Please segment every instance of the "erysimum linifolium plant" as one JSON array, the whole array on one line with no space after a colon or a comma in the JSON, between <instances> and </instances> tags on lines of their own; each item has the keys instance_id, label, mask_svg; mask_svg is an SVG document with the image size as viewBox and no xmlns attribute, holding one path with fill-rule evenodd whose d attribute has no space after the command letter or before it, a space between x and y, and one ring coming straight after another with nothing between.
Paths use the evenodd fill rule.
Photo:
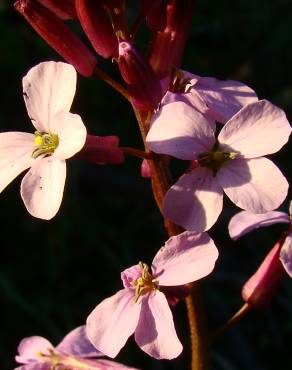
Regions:
<instances>
[{"instance_id":1,"label":"erysimum linifolium plant","mask_svg":"<svg viewBox=\"0 0 292 370\"><path fill-rule=\"evenodd\" d=\"M207 232L215 223L222 210L224 194L243 211L232 220L229 228L231 237L235 239L253 228L279 221L291 224L288 215L275 211L286 199L289 184L281 171L267 156L279 151L288 141L291 129L284 112L271 102L259 98L253 89L241 82L197 75L181 69L181 62L191 20L194 0L169 0L137 1L137 21L129 21L127 1L120 0L19 0L13 5L35 30L65 61L39 63L24 73L22 84L24 101L33 127L29 132L5 132L0 134L0 186L1 192L17 176L27 169L21 183L21 196L27 210L33 217L49 220L63 210L61 205L66 176L66 161L75 158L100 164L121 164L129 154L141 159L141 175L150 179L154 198L169 238L161 243L150 266L145 263L142 256L133 267L126 266L121 275L123 288L94 306L84 325L73 330L55 348L46 338L35 336L23 339L19 345L16 360L22 370L67 369L125 369L129 367L103 357L115 358L132 334L141 351L157 360L171 360L179 356L185 356L186 369L191 364L191 370L204 370L209 368L210 341L236 322L251 308L264 308L276 290L285 269L291 277L292 255L291 228L281 236L252 277L245 284L242 291L243 307L214 333L208 333L202 300L199 280L212 273L218 256L216 245ZM89 78L96 76L120 93L134 113L145 148L120 147L118 136L93 136L87 129L80 115L70 112L76 89L77 74ZM184 350L188 343L181 339L183 333L177 333L171 306L185 300L190 331L191 362ZM147 52L141 52L137 42L140 30L145 24L151 38ZM118 82L98 67L102 58L115 65L120 77ZM171 169L173 158L180 159L185 172L178 178L172 178ZM81 26L89 42L84 43L71 28L72 21Z\"/></svg>"}]
</instances>

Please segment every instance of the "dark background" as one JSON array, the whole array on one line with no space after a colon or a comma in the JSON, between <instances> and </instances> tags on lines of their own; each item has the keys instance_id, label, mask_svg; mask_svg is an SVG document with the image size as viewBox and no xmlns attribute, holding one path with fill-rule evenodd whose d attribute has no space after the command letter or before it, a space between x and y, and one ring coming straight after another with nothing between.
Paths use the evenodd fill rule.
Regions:
<instances>
[{"instance_id":1,"label":"dark background","mask_svg":"<svg viewBox=\"0 0 292 370\"><path fill-rule=\"evenodd\" d=\"M153 201L149 181L139 176L140 160L129 158L125 164L118 166L100 166L68 160L68 174L63 202L58 215L50 222L34 219L26 211L19 194L21 175L2 192L0 199L1 251L0 264L0 302L1 306L0 343L1 370L10 370L16 366L13 360L19 342L24 336L43 335L55 344L70 330L83 323L96 304L121 288L120 271L140 260L150 263L157 250L166 239L161 217ZM276 0L197 1L182 68L199 75L241 80L255 89L260 98L266 98L285 110L291 121L292 111L292 1ZM291 369L292 313L292 297L291 282L287 276L270 306L264 311L251 313L215 343L212 350L212 369L217 370L287 370ZM241 286L255 270L264 255L276 241L284 227L279 225L256 231L235 243L230 240L226 232L229 218L238 211L225 197L225 209L211 233L221 253L214 273L202 283L211 331L227 320L242 304L240 296ZM30 27L14 10L10 1L0 0L0 66L1 96L0 119L1 131L16 130L32 132L32 127L25 110L22 94L21 79L32 66L42 61L60 59L35 33ZM88 79L80 77L72 111L81 115L91 134L103 135L118 134L124 146L142 147L135 121L129 105L116 93L96 78ZM157 361L148 357L136 346L131 338L117 359L127 364L149 370L189 368L188 332L184 304L180 303L174 310L177 332L185 346L184 355L173 361ZM291 153L287 146L271 158L289 179L291 172ZM115 77L116 67L102 60L102 64ZM288 197L281 210L288 211ZM129 7L137 2L129 1Z\"/></svg>"}]
</instances>

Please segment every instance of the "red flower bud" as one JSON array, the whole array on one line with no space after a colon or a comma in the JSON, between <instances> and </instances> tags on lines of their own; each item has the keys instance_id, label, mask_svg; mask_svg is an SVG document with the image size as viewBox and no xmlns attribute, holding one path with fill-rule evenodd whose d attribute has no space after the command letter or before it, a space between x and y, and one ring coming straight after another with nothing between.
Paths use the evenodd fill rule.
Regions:
<instances>
[{"instance_id":1,"label":"red flower bud","mask_svg":"<svg viewBox=\"0 0 292 370\"><path fill-rule=\"evenodd\" d=\"M92 0L76 0L76 9L80 23L83 29L95 50L98 54L105 58L118 56L118 41L112 26L108 13L102 5L100 1Z\"/></svg>"},{"instance_id":2,"label":"red flower bud","mask_svg":"<svg viewBox=\"0 0 292 370\"><path fill-rule=\"evenodd\" d=\"M131 43L125 42L121 42L119 45L119 68L123 78L128 85L129 91L137 108L141 110L152 110L156 108L162 97L162 91L159 80L155 74L147 59L142 55L139 52Z\"/></svg>"},{"instance_id":3,"label":"red flower bud","mask_svg":"<svg viewBox=\"0 0 292 370\"><path fill-rule=\"evenodd\" d=\"M171 0L167 7L167 25L163 32L158 32L155 37L153 43L150 60L152 66L160 78L169 76L173 68L179 68L187 36L193 8L194 0Z\"/></svg>"},{"instance_id":4,"label":"red flower bud","mask_svg":"<svg viewBox=\"0 0 292 370\"><path fill-rule=\"evenodd\" d=\"M274 294L285 272L279 259L280 252L283 242L281 239L270 251L256 272L244 285L242 291L242 297L245 302L254 307L259 309L263 308L268 305Z\"/></svg>"},{"instance_id":5,"label":"red flower bud","mask_svg":"<svg viewBox=\"0 0 292 370\"><path fill-rule=\"evenodd\" d=\"M31 0L20 0L15 2L14 7L30 24L41 37L53 48L67 61L72 64L81 75L88 76L92 75L94 69L96 64L96 59L86 46L81 41L70 29L69 27L52 12L35 1Z\"/></svg>"},{"instance_id":6,"label":"red flower bud","mask_svg":"<svg viewBox=\"0 0 292 370\"><path fill-rule=\"evenodd\" d=\"M78 159L99 164L119 164L124 162L124 154L121 148L119 148L119 136L107 136L103 137L90 135L87 135L85 144L81 151L77 153L74 157L74 159Z\"/></svg>"},{"instance_id":7,"label":"red flower bud","mask_svg":"<svg viewBox=\"0 0 292 370\"><path fill-rule=\"evenodd\" d=\"M74 19L76 18L75 1L76 0L38 0L38 2L55 14L58 17L63 20Z\"/></svg>"}]
</instances>

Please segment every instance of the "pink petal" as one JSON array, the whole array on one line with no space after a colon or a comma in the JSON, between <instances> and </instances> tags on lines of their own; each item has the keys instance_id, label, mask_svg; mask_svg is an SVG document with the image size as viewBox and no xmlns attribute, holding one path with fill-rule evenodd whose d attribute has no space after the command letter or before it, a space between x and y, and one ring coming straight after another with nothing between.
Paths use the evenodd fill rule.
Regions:
<instances>
[{"instance_id":1,"label":"pink petal","mask_svg":"<svg viewBox=\"0 0 292 370\"><path fill-rule=\"evenodd\" d=\"M18 351L19 355L18 354L15 358L18 363L25 364L29 363L33 361L39 361L40 357L39 356L40 353L45 354L49 354L49 350L53 350L54 348L52 344L46 339L42 337L38 336L31 336L33 337L29 337L22 339L18 347Z\"/></svg>"},{"instance_id":2,"label":"pink petal","mask_svg":"<svg viewBox=\"0 0 292 370\"><path fill-rule=\"evenodd\" d=\"M125 288L134 288L135 290L135 286L134 284L137 279L142 276L142 272L141 268L139 264L129 267L128 268L121 272L121 279Z\"/></svg>"},{"instance_id":3,"label":"pink petal","mask_svg":"<svg viewBox=\"0 0 292 370\"><path fill-rule=\"evenodd\" d=\"M218 137L221 146L227 146L228 149L236 152L240 152L245 158L253 158L272 153L277 152L288 140L291 132L291 128L284 112L266 100L262 100L251 104L250 104L241 109L237 114L228 121L221 131Z\"/></svg>"},{"instance_id":4,"label":"pink petal","mask_svg":"<svg viewBox=\"0 0 292 370\"><path fill-rule=\"evenodd\" d=\"M86 128L83 123L79 115L66 112L61 112L52 118L51 125L51 132L52 132L58 135L59 143L57 148L51 158L56 158L61 160L66 159L72 157L76 153L80 151L84 145L86 140Z\"/></svg>"},{"instance_id":5,"label":"pink petal","mask_svg":"<svg viewBox=\"0 0 292 370\"><path fill-rule=\"evenodd\" d=\"M93 369L100 370L138 370L137 368L129 367L120 363L108 360L103 359L99 359L95 361L93 360L87 360L86 363L87 363L93 367ZM87 368L89 369L91 370L91 368ZM83 369L86 370L88 370L87 369Z\"/></svg>"},{"instance_id":6,"label":"pink petal","mask_svg":"<svg viewBox=\"0 0 292 370\"><path fill-rule=\"evenodd\" d=\"M56 114L63 111L68 112L72 104L76 88L76 71L70 64L50 61L41 63L32 68L23 79L23 86L24 98L29 116L37 130L41 132L50 132L51 124Z\"/></svg>"},{"instance_id":7,"label":"pink petal","mask_svg":"<svg viewBox=\"0 0 292 370\"><path fill-rule=\"evenodd\" d=\"M154 258L152 264L152 271L155 278L157 278L159 285L171 286L187 284L202 278L209 274L213 269L218 256L218 251L213 241L207 233L198 233L186 231L176 236L171 237L159 251Z\"/></svg>"},{"instance_id":8,"label":"pink petal","mask_svg":"<svg viewBox=\"0 0 292 370\"><path fill-rule=\"evenodd\" d=\"M280 259L283 265L283 266L290 277L292 278L292 233L290 232L287 236L283 245L281 249L280 255Z\"/></svg>"},{"instance_id":9,"label":"pink petal","mask_svg":"<svg viewBox=\"0 0 292 370\"><path fill-rule=\"evenodd\" d=\"M151 178L151 170L147 160L145 159L144 158L141 164L141 170L140 168L141 173L141 177L146 178Z\"/></svg>"},{"instance_id":10,"label":"pink petal","mask_svg":"<svg viewBox=\"0 0 292 370\"><path fill-rule=\"evenodd\" d=\"M140 348L149 355L157 359L172 359L177 357L182 351L183 347L177 336L173 320L172 314L164 294L157 290L150 295L148 299L143 299L139 322L135 332L135 339Z\"/></svg>"},{"instance_id":11,"label":"pink petal","mask_svg":"<svg viewBox=\"0 0 292 370\"><path fill-rule=\"evenodd\" d=\"M280 170L269 160L263 157L254 159L247 160L240 158L231 160L223 167L218 171L217 176L218 181L223 188L227 196L239 207L254 213L263 213L270 211L279 207L286 197L289 185Z\"/></svg>"},{"instance_id":12,"label":"pink petal","mask_svg":"<svg viewBox=\"0 0 292 370\"><path fill-rule=\"evenodd\" d=\"M21 196L28 211L33 216L39 218L48 220L54 217L58 211L62 200L66 174L66 165L65 161L53 160L51 157L39 158L33 163L31 168L24 177L21 184Z\"/></svg>"},{"instance_id":13,"label":"pink petal","mask_svg":"<svg viewBox=\"0 0 292 370\"><path fill-rule=\"evenodd\" d=\"M255 92L248 86L240 82L231 80L221 81L214 78L206 77L200 77L197 83L193 87L189 95L191 101L193 97L197 100L196 94L204 101L205 107L196 104L196 100L194 106L202 113L215 120L222 123L226 122L244 106L250 103L257 101L258 99Z\"/></svg>"},{"instance_id":14,"label":"pink petal","mask_svg":"<svg viewBox=\"0 0 292 370\"><path fill-rule=\"evenodd\" d=\"M200 232L209 229L216 221L222 210L223 198L223 192L212 172L206 168L197 168L191 172L180 177L178 181L168 190L164 199L163 211L165 216L172 221L188 230Z\"/></svg>"},{"instance_id":15,"label":"pink petal","mask_svg":"<svg viewBox=\"0 0 292 370\"><path fill-rule=\"evenodd\" d=\"M242 236L257 228L269 226L276 223L290 223L289 217L286 213L274 211L272 211L262 214L257 214L251 213L247 211L242 211L235 215L231 219L228 227L230 236L234 240L236 240Z\"/></svg>"},{"instance_id":16,"label":"pink petal","mask_svg":"<svg viewBox=\"0 0 292 370\"><path fill-rule=\"evenodd\" d=\"M89 339L96 348L109 357L115 357L125 344L128 338L134 331L138 323L141 307L140 302L134 303L134 292L129 289L123 289L116 293L115 295L104 300L91 312L87 319L86 331Z\"/></svg>"},{"instance_id":17,"label":"pink petal","mask_svg":"<svg viewBox=\"0 0 292 370\"><path fill-rule=\"evenodd\" d=\"M86 358L93 357L100 357L104 355L95 349L87 337L85 330L85 325L76 328L67 334L64 338L59 344L56 348L58 351L68 355Z\"/></svg>"},{"instance_id":18,"label":"pink petal","mask_svg":"<svg viewBox=\"0 0 292 370\"><path fill-rule=\"evenodd\" d=\"M215 142L214 132L215 128L213 121L207 119L195 109L180 101L165 105L152 117L152 125L148 133L146 140L148 146L153 152L171 155L180 159L194 159L201 153L210 150L213 146Z\"/></svg>"},{"instance_id":19,"label":"pink petal","mask_svg":"<svg viewBox=\"0 0 292 370\"><path fill-rule=\"evenodd\" d=\"M8 132L4 133L0 133L0 192L15 178L22 172L31 166L33 162L32 154L34 147L34 135L28 133L16 132Z\"/></svg>"}]
</instances>

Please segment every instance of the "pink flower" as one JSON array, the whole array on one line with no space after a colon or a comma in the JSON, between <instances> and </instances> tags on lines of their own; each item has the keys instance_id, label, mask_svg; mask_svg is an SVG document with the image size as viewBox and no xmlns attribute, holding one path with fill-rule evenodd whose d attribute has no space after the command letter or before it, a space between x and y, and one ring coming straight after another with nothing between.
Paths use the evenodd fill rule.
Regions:
<instances>
[{"instance_id":1,"label":"pink flower","mask_svg":"<svg viewBox=\"0 0 292 370\"><path fill-rule=\"evenodd\" d=\"M202 278L210 273L218 256L218 252L212 240L207 233L198 234L193 232L185 232L177 236L171 237L155 256L152 262L151 271L145 263L140 263L125 270L121 274L124 287L113 296L102 301L87 318L87 336L95 347L110 357L115 357L131 335L135 332L135 341L144 352L157 359L171 359L177 357L182 352L182 346L176 334L172 314L163 291L163 286L176 286L185 284Z\"/></svg>"},{"instance_id":2,"label":"pink flower","mask_svg":"<svg viewBox=\"0 0 292 370\"><path fill-rule=\"evenodd\" d=\"M103 354L96 350L89 341L85 333L85 326L80 326L72 331L64 337L64 339L55 347L45 338L38 336L34 336L22 339L18 347L18 354L15 358L17 363L25 365L14 370L38 370L63 369L73 370L82 369L111 370L115 369L118 370L135 370L134 368L130 368L119 363L103 359L95 359L103 356Z\"/></svg>"},{"instance_id":3,"label":"pink flower","mask_svg":"<svg viewBox=\"0 0 292 370\"><path fill-rule=\"evenodd\" d=\"M251 231L260 227L264 227L269 226L276 223L289 223L289 228L287 234L283 243L281 247L280 256L280 260L284 268L291 278L292 276L292 202L290 202L289 215L285 213L276 211L268 212L264 214L252 214L248 212L244 211L238 213L231 219L228 227L230 236L233 240L237 240L237 239Z\"/></svg>"},{"instance_id":4,"label":"pink flower","mask_svg":"<svg viewBox=\"0 0 292 370\"><path fill-rule=\"evenodd\" d=\"M170 90L165 95L162 101L162 105L177 101L182 101L191 106L196 108L200 112L208 118L224 124L245 105L258 101L255 91L246 85L238 81L230 80L224 80L222 81L212 77L201 77L179 69L174 77Z\"/></svg>"},{"instance_id":5,"label":"pink flower","mask_svg":"<svg viewBox=\"0 0 292 370\"><path fill-rule=\"evenodd\" d=\"M79 115L73 114L69 112L74 97L76 86L76 70L70 65L65 63L45 62L32 68L23 79L23 93L28 113L36 130L34 134L21 132L12 132L0 133L0 192L4 189L13 179L26 169L30 168L23 178L21 185L21 196L29 213L35 217L46 219L53 218L59 209L62 199L66 175L66 164L65 159L70 158L82 148L86 139L86 129Z\"/></svg>"},{"instance_id":6,"label":"pink flower","mask_svg":"<svg viewBox=\"0 0 292 370\"><path fill-rule=\"evenodd\" d=\"M204 116L194 108L180 101L175 102L164 105L153 117L152 124L146 140L149 147L153 152L171 155L180 159L193 161L190 170L185 174L170 188L165 197L163 209L166 217L188 230L202 231L208 229L214 224L222 210L223 200L223 191L239 207L254 213L264 213L278 207L285 199L289 185L279 169L269 160L261 156L277 152L288 140L291 130L290 125L283 111L265 100L246 105L225 124L216 141L215 134L215 124L213 120Z\"/></svg>"}]
</instances>

